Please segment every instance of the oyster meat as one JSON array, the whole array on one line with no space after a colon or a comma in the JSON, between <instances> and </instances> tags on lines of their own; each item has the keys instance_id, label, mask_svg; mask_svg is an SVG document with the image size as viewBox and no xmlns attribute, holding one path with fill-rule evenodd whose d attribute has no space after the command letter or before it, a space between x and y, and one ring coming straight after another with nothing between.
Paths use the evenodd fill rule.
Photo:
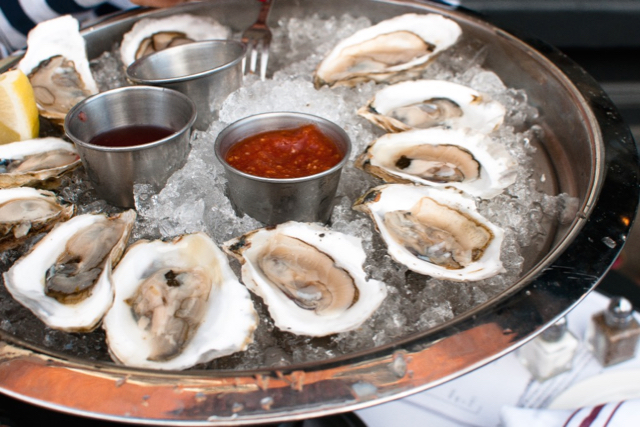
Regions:
<instances>
[{"instance_id":1,"label":"oyster meat","mask_svg":"<svg viewBox=\"0 0 640 427\"><path fill-rule=\"evenodd\" d=\"M461 29L456 22L437 14L405 14L384 21L355 33L335 46L320 64L315 73L314 83L317 88L323 85L342 85L353 86L364 81L388 82L396 79L405 80L414 76L405 73L409 70L425 67L434 56L453 45L461 35ZM401 72L406 75L398 77Z\"/></svg>"},{"instance_id":2,"label":"oyster meat","mask_svg":"<svg viewBox=\"0 0 640 427\"><path fill-rule=\"evenodd\" d=\"M164 18L146 18L139 21L123 37L120 48L121 60L126 67L141 57L166 48L196 41L215 39L228 39L232 33L229 28L220 24L214 19L209 17L186 14L177 14Z\"/></svg>"},{"instance_id":3,"label":"oyster meat","mask_svg":"<svg viewBox=\"0 0 640 427\"><path fill-rule=\"evenodd\" d=\"M358 238L340 233L315 224L288 222L274 227L259 229L224 243L223 249L242 263L242 280L249 289L263 299L275 324L279 329L299 335L322 336L356 329L372 315L386 296L386 284L373 279L367 280L363 268L366 256Z\"/></svg>"},{"instance_id":4,"label":"oyster meat","mask_svg":"<svg viewBox=\"0 0 640 427\"><path fill-rule=\"evenodd\" d=\"M438 187L452 187L473 196L488 199L500 194L516 180L518 163L501 144L483 134L461 129L450 129L434 127L384 135L373 142L355 161L356 166L389 182L414 183Z\"/></svg>"},{"instance_id":5,"label":"oyster meat","mask_svg":"<svg viewBox=\"0 0 640 427\"><path fill-rule=\"evenodd\" d=\"M258 318L247 289L241 285L230 268L226 256L204 232L179 237L170 242L141 240L131 245L114 271L112 279L115 291L114 303L104 318L103 324L110 353L114 360L129 366L158 369L182 369L245 349L253 341L253 333L257 326Z\"/></svg>"},{"instance_id":6,"label":"oyster meat","mask_svg":"<svg viewBox=\"0 0 640 427\"><path fill-rule=\"evenodd\" d=\"M458 281L473 281L488 278L504 271L500 258L500 254L504 231L478 214L474 200L453 191L409 184L390 184L371 189L354 204L355 209L369 214L384 241L392 258L415 272L437 278Z\"/></svg>"},{"instance_id":7,"label":"oyster meat","mask_svg":"<svg viewBox=\"0 0 640 427\"><path fill-rule=\"evenodd\" d=\"M457 128L469 128L482 133L489 133L498 128L503 122L506 110L501 104L470 88L456 83L438 80L420 80L403 82L388 86L377 92L372 100L365 106L358 110L358 114L380 127L390 132L398 132L413 129L422 129L440 125Z\"/></svg>"},{"instance_id":8,"label":"oyster meat","mask_svg":"<svg viewBox=\"0 0 640 427\"><path fill-rule=\"evenodd\" d=\"M74 145L59 138L47 137L6 144L0 147L0 188L7 188L21 186L34 186L52 178L56 178L80 165L81 161Z\"/></svg>"},{"instance_id":9,"label":"oyster meat","mask_svg":"<svg viewBox=\"0 0 640 427\"><path fill-rule=\"evenodd\" d=\"M53 192L26 187L17 187L19 188L0 189L0 250L5 250L19 246L28 238L35 233L49 231L57 222L68 220L75 212L75 206L61 203Z\"/></svg>"},{"instance_id":10,"label":"oyster meat","mask_svg":"<svg viewBox=\"0 0 640 427\"><path fill-rule=\"evenodd\" d=\"M112 266L119 260L128 240L136 218L135 211L131 210L112 217L101 214L86 214L77 216L66 222L59 224L34 246L30 252L18 260L4 275L5 286L15 299L29 309L49 327L72 332L89 332L97 326L113 301L113 291L110 279Z\"/></svg>"},{"instance_id":11,"label":"oyster meat","mask_svg":"<svg viewBox=\"0 0 640 427\"><path fill-rule=\"evenodd\" d=\"M78 21L70 15L65 15L57 18L42 22L29 32L27 40L27 51L17 67L29 77L39 109L41 115L59 124L63 122L67 112L77 103L90 95L98 93L98 87L91 73L86 52L85 40L80 34Z\"/></svg>"}]
</instances>

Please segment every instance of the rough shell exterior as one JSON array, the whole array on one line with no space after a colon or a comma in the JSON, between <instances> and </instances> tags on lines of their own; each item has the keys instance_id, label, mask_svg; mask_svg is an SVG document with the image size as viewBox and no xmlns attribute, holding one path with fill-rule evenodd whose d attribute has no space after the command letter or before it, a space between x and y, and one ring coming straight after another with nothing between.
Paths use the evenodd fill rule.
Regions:
<instances>
[{"instance_id":1,"label":"rough shell exterior","mask_svg":"<svg viewBox=\"0 0 640 427\"><path fill-rule=\"evenodd\" d=\"M226 256L204 232L178 237L171 242L141 240L130 246L115 270L112 279L115 291L114 303L104 318L103 322L110 353L116 361L126 365L142 368L179 370L245 349L253 340L253 333L257 326L258 318L247 290L239 282L229 266ZM212 278L210 295L206 301L206 314L193 336L176 356L164 361L150 360L153 332L141 324L134 316L131 305L126 301L135 294L142 283L161 268L186 269L200 269L208 277Z\"/></svg>"},{"instance_id":2,"label":"rough shell exterior","mask_svg":"<svg viewBox=\"0 0 640 427\"><path fill-rule=\"evenodd\" d=\"M359 31L336 45L320 64L314 76L315 87L341 85L353 86L364 81L388 82L394 81L396 76L401 76L401 81L411 78L410 70L423 67L437 54L453 45L458 39L462 32L458 24L449 19L437 14L411 14L399 15ZM397 42L389 38L391 34L413 35L420 39L428 48L412 57L400 59L392 57L398 52L406 52L407 48L402 41ZM375 48L376 39L384 38L384 44L378 52ZM345 70L343 65L355 62ZM368 65L373 57L375 66ZM390 55L394 48L394 54Z\"/></svg>"},{"instance_id":3,"label":"rough shell exterior","mask_svg":"<svg viewBox=\"0 0 640 427\"><path fill-rule=\"evenodd\" d=\"M484 95L468 87L451 82L438 80L419 80L403 82L388 86L378 91L370 102L359 110L358 114L391 133L414 129L415 128L393 117L391 113L396 109L425 102L429 100L449 100L460 109L461 115L457 117L444 117L434 122L431 126L445 126L455 128L469 128L475 131L487 134L497 129L503 122L506 110L500 103L489 99Z\"/></svg>"},{"instance_id":4,"label":"rough shell exterior","mask_svg":"<svg viewBox=\"0 0 640 427\"><path fill-rule=\"evenodd\" d=\"M143 40L157 33L169 31L176 32L182 32L190 39L196 41L214 39L225 39L229 38L231 33L230 29L220 24L212 18L185 14L179 14L168 17L155 19L148 18L138 21L123 37L120 49L121 60L126 67L135 61L135 57L139 47Z\"/></svg>"},{"instance_id":5,"label":"rough shell exterior","mask_svg":"<svg viewBox=\"0 0 640 427\"><path fill-rule=\"evenodd\" d=\"M415 272L436 278L457 281L474 281L488 278L504 271L500 258L500 254L504 231L487 220L479 214L474 201L470 198L452 191L409 184L390 184L377 187L370 190L355 203L354 209L367 213L372 219L377 229L387 245L388 252L393 259ZM427 197L464 215L485 226L494 236L480 258L461 269L449 269L420 258L396 241L391 235L385 226L384 217L386 213L394 211L409 211L422 197Z\"/></svg>"},{"instance_id":6,"label":"rough shell exterior","mask_svg":"<svg viewBox=\"0 0 640 427\"><path fill-rule=\"evenodd\" d=\"M356 166L389 182L414 183L436 187L453 187L472 196L488 199L498 195L515 182L518 164L502 145L483 134L460 129L450 129L435 127L427 129L422 129L384 135L372 143L356 161ZM457 146L469 152L480 166L479 177L471 180L464 180L460 182L435 182L407 173L401 169L393 166L396 158L402 156L403 152L414 147L427 144L437 146Z\"/></svg>"},{"instance_id":7,"label":"rough shell exterior","mask_svg":"<svg viewBox=\"0 0 640 427\"><path fill-rule=\"evenodd\" d=\"M31 251L16 262L4 275L5 285L14 298L30 310L49 327L70 332L87 332L93 330L99 323L113 301L113 291L110 279L112 266L116 264L123 252L126 245L136 217L135 211L127 211L118 216L126 225L123 232L102 265L102 270L88 297L77 303L65 304L45 294L45 278L50 267L56 263L65 250L66 242L79 231L94 224L108 223L107 216L100 214L90 214L80 215L58 225L33 247ZM104 242L94 242L99 245Z\"/></svg>"},{"instance_id":8,"label":"rough shell exterior","mask_svg":"<svg viewBox=\"0 0 640 427\"><path fill-rule=\"evenodd\" d=\"M46 180L59 177L63 174L74 169L82 163L74 145L59 138L49 137L29 140L21 141L0 146L0 160L6 163L16 160L22 160L30 156L38 155L59 150L68 153L69 162L51 167L45 167L13 172L8 171L0 174L0 188L8 188L22 186L41 186Z\"/></svg>"},{"instance_id":9,"label":"rough shell exterior","mask_svg":"<svg viewBox=\"0 0 640 427\"><path fill-rule=\"evenodd\" d=\"M279 329L301 335L322 336L351 330L357 328L373 314L386 296L386 284L372 279L367 280L363 268L366 256L359 239L345 234L330 230L317 224L287 222L277 226L257 230L227 242L223 246L224 250L242 261L242 280L249 289L263 299L275 324ZM262 250L278 234L289 236L313 246L322 254L328 255L334 262L336 267L345 270L353 279L358 297L356 301L346 309L334 311L328 314L320 313L312 309L303 308L269 281L262 272L259 263Z\"/></svg>"}]
</instances>

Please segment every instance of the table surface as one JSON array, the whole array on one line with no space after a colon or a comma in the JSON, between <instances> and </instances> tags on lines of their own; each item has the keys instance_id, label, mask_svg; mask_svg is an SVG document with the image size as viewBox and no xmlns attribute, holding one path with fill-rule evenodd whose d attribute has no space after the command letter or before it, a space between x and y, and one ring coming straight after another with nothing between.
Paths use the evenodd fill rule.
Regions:
<instances>
[{"instance_id":1,"label":"table surface","mask_svg":"<svg viewBox=\"0 0 640 427\"><path fill-rule=\"evenodd\" d=\"M560 396L573 395L573 391L581 388L575 384L614 372L625 372L631 381L640 378L640 355L629 361L605 368L598 363L586 346L585 335L588 323L594 314L606 308L610 299L599 292L593 292L567 315L569 329L580 341L571 370L541 383L535 380L527 370L518 360L515 353L511 353L466 375L429 390L395 401L355 412L370 427L379 427L397 425L408 427L431 425L442 427L487 427L500 425L500 411L505 406L528 408L547 408ZM614 386L592 391L591 395L603 394L602 399L612 398L619 399ZM629 387L624 391L634 391L640 398L640 380L629 384L621 384ZM581 401L577 395L576 407L583 406Z\"/></svg>"}]
</instances>

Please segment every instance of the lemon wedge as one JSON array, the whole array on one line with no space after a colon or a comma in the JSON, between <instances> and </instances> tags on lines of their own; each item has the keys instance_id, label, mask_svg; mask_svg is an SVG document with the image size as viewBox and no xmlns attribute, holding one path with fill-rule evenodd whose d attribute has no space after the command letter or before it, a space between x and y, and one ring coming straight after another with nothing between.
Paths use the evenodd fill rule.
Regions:
<instances>
[{"instance_id":1,"label":"lemon wedge","mask_svg":"<svg viewBox=\"0 0 640 427\"><path fill-rule=\"evenodd\" d=\"M11 70L0 75L0 144L4 144L17 141L36 138L39 131L39 117L33 89L27 76L21 70Z\"/></svg>"}]
</instances>

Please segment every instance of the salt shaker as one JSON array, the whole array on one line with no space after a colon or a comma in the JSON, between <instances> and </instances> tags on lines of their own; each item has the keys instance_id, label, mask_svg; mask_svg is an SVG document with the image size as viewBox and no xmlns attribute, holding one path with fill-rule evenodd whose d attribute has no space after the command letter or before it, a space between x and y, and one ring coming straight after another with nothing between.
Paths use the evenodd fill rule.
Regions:
<instances>
[{"instance_id":1,"label":"salt shaker","mask_svg":"<svg viewBox=\"0 0 640 427\"><path fill-rule=\"evenodd\" d=\"M617 297L612 299L607 309L593 316L587 332L588 345L596 358L603 366L608 366L628 360L635 356L636 347L640 333L640 326L633 316L633 306L626 298Z\"/></svg>"},{"instance_id":2,"label":"salt shaker","mask_svg":"<svg viewBox=\"0 0 640 427\"><path fill-rule=\"evenodd\" d=\"M568 329L567 319L563 317L544 331L537 337L520 348L517 353L518 358L522 364L526 367L537 380L541 382L546 380L571 369L574 356L578 346L578 340Z\"/></svg>"}]
</instances>

